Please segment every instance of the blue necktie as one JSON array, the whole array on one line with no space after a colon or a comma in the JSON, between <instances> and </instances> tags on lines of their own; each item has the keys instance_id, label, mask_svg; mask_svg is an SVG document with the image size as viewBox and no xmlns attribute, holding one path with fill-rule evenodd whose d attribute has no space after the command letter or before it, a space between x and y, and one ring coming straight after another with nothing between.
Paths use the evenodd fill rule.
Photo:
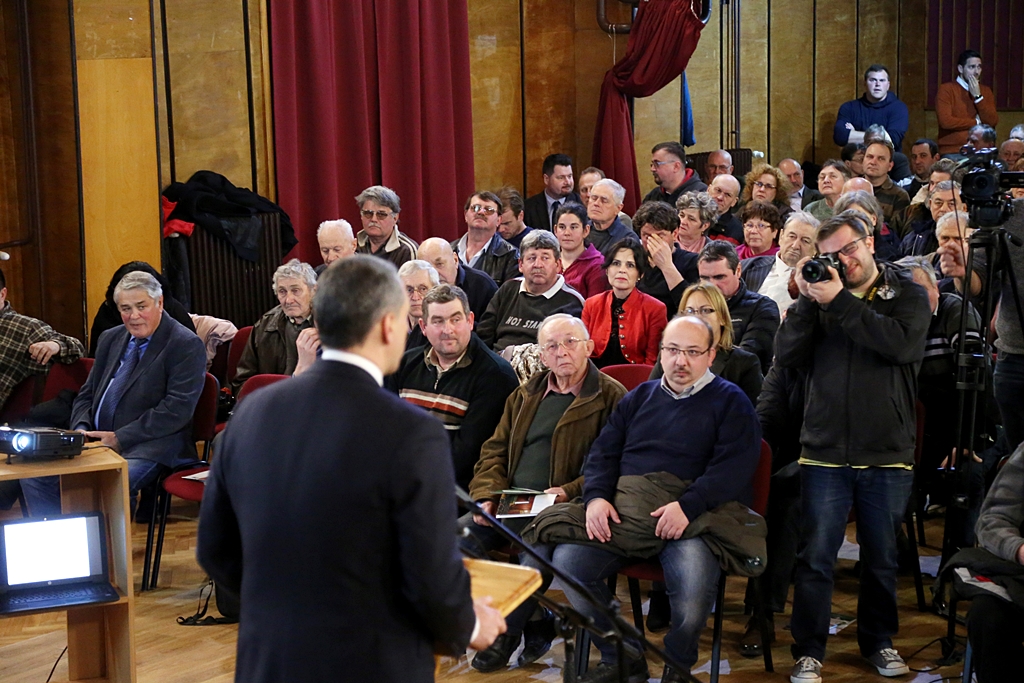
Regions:
<instances>
[{"instance_id":1,"label":"blue necktie","mask_svg":"<svg viewBox=\"0 0 1024 683\"><path fill-rule=\"evenodd\" d=\"M114 413L130 378L139 360L139 342L133 338L128 345L126 357L112 379L109 384L99 413L97 417L97 430L102 431L113 431L113 419Z\"/></svg>"}]
</instances>

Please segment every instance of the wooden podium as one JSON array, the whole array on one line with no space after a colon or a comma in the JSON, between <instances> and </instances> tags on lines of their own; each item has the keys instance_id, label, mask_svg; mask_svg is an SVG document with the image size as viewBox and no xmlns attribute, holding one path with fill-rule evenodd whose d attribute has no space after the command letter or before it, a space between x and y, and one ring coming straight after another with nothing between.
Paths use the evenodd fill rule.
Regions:
<instances>
[{"instance_id":1,"label":"wooden podium","mask_svg":"<svg viewBox=\"0 0 1024 683\"><path fill-rule=\"evenodd\" d=\"M0 481L47 476L61 476L62 513L101 511L104 517L108 542L108 563L111 583L122 596L115 602L66 608L67 616L68 668L70 681L99 679L111 683L134 683L136 679L135 663L133 578L131 548L128 470L126 461L108 448L89 448L76 458L29 462L16 460L9 464L0 455ZM13 617L32 613L24 612Z\"/></svg>"}]
</instances>

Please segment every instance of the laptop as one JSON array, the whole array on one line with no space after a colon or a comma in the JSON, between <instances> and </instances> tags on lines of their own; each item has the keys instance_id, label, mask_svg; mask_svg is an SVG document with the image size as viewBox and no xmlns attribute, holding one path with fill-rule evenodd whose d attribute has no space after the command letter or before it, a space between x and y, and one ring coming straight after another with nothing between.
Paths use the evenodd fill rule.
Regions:
<instances>
[{"instance_id":1,"label":"laptop","mask_svg":"<svg viewBox=\"0 0 1024 683\"><path fill-rule=\"evenodd\" d=\"M0 524L0 615L21 612L117 601L120 595L109 582L105 528L102 512L90 512L10 521Z\"/></svg>"}]
</instances>

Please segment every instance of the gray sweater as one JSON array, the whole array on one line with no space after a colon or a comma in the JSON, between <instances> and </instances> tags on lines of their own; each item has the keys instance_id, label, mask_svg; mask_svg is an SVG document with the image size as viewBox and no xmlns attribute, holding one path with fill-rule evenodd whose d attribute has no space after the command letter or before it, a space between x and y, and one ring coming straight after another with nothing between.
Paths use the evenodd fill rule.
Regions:
<instances>
[{"instance_id":1,"label":"gray sweater","mask_svg":"<svg viewBox=\"0 0 1024 683\"><path fill-rule=\"evenodd\" d=\"M1013 297L1010 280L1004 276L1001 293L1001 304L996 324L998 338L995 343L996 347L1002 351L1015 354L1024 354L1024 338ZM1024 199L1014 200L1015 215L1003 226L1012 235L1024 240ZM1024 287L1024 248L1009 244L1009 260L1018 281L1018 288ZM1020 293L1024 296L1024 290Z\"/></svg>"},{"instance_id":2,"label":"gray sweater","mask_svg":"<svg viewBox=\"0 0 1024 683\"><path fill-rule=\"evenodd\" d=\"M1008 561L1016 562L1019 549L1024 543L1024 443L1011 456L997 475L983 503L976 529L979 544L985 549L997 556Z\"/></svg>"}]
</instances>

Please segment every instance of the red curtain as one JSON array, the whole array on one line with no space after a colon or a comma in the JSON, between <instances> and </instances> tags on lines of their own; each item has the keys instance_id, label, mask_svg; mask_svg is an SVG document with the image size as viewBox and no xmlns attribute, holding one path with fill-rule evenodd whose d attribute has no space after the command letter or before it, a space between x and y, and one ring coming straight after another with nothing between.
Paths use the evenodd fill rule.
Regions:
<instances>
[{"instance_id":1,"label":"red curtain","mask_svg":"<svg viewBox=\"0 0 1024 683\"><path fill-rule=\"evenodd\" d=\"M682 74L697 45L703 25L698 16L702 4L696 0L650 0L640 4L630 32L626 53L607 73L602 86L593 149L593 163L626 188L625 212L632 214L641 201L630 113L626 97L648 97Z\"/></svg>"},{"instance_id":2,"label":"red curtain","mask_svg":"<svg viewBox=\"0 0 1024 683\"><path fill-rule=\"evenodd\" d=\"M418 242L430 236L458 237L464 199L474 190L474 182L467 3L425 2L414 0L305 0L270 3L278 203L289 213L300 242L290 255L315 265L321 261L314 233L320 221L345 217L358 232L361 227L354 198L363 188L379 183L395 189L403 202L399 228Z\"/></svg>"}]
</instances>

